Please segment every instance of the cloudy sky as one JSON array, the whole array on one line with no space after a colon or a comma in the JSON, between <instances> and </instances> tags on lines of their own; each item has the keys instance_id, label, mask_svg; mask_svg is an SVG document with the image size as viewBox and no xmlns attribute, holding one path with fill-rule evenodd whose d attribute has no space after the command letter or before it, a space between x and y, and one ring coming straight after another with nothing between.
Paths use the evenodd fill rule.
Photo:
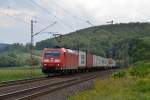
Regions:
<instances>
[{"instance_id":1,"label":"cloudy sky","mask_svg":"<svg viewBox=\"0 0 150 100\"><path fill-rule=\"evenodd\" d=\"M99 25L106 24L107 21L114 20L115 23L120 23L137 22L150 22L150 0L0 0L0 43L13 43L17 42L24 43L30 42L30 23L31 19L32 19L38 22L34 24L34 31L35 33L39 31L49 25L54 23L56 21L57 23L49 28L39 35L35 37L35 41L39 41L45 39L50 38L50 35L45 32L57 32L61 34L65 34L74 31L84 28L92 26L86 22L87 20L94 25Z\"/></svg>"}]
</instances>

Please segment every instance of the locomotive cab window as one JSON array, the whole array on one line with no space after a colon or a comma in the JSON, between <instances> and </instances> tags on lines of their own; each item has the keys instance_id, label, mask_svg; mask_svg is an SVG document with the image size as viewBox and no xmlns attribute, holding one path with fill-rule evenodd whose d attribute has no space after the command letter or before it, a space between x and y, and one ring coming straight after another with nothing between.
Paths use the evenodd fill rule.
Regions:
<instances>
[{"instance_id":1,"label":"locomotive cab window","mask_svg":"<svg viewBox=\"0 0 150 100\"><path fill-rule=\"evenodd\" d=\"M54 57L59 57L60 56L60 52L58 51L48 51L46 52L45 52L44 56L45 58Z\"/></svg>"}]
</instances>

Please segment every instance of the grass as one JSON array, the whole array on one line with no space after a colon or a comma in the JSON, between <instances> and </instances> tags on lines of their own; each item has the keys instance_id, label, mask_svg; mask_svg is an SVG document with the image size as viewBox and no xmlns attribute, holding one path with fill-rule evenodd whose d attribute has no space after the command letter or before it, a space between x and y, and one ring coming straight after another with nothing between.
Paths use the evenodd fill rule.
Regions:
<instances>
[{"instance_id":1,"label":"grass","mask_svg":"<svg viewBox=\"0 0 150 100\"><path fill-rule=\"evenodd\" d=\"M95 80L94 84L94 88L92 90L88 90L80 92L75 93L75 95L73 96L68 97L68 100L150 100L150 65L149 61L147 62L140 62L139 64L133 65L135 67L132 67L127 70L121 70L117 72L114 72L108 79L100 80Z\"/></svg>"},{"instance_id":2,"label":"grass","mask_svg":"<svg viewBox=\"0 0 150 100\"><path fill-rule=\"evenodd\" d=\"M93 90L89 90L81 92L78 92L74 95L76 96L69 97L68 100L150 100L150 86L150 79L145 79L148 81L136 79L130 78L115 79L111 78L107 80L97 80L94 82L94 86Z\"/></svg>"},{"instance_id":3,"label":"grass","mask_svg":"<svg viewBox=\"0 0 150 100\"><path fill-rule=\"evenodd\" d=\"M0 68L0 82L5 81L15 80L24 79L35 77L42 76L43 75L40 68L35 68L33 71L31 68L27 67L16 67L12 68L8 67L9 68Z\"/></svg>"}]
</instances>

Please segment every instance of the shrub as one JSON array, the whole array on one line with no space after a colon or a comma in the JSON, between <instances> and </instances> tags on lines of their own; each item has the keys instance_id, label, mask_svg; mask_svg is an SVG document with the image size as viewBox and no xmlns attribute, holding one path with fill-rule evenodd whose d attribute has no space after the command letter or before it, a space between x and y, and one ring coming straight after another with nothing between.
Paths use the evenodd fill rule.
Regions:
<instances>
[{"instance_id":1,"label":"shrub","mask_svg":"<svg viewBox=\"0 0 150 100\"><path fill-rule=\"evenodd\" d=\"M126 72L124 71L119 71L112 73L112 76L115 78L121 78L126 76Z\"/></svg>"},{"instance_id":2,"label":"shrub","mask_svg":"<svg viewBox=\"0 0 150 100\"><path fill-rule=\"evenodd\" d=\"M147 68L140 66L142 67L133 67L129 68L129 74L132 76L144 77L144 76L148 75L149 71L148 72Z\"/></svg>"},{"instance_id":3,"label":"shrub","mask_svg":"<svg viewBox=\"0 0 150 100\"><path fill-rule=\"evenodd\" d=\"M147 78L143 79L137 80L137 82L131 87L133 91L142 92L143 93L150 92L150 79L145 79Z\"/></svg>"},{"instance_id":4,"label":"shrub","mask_svg":"<svg viewBox=\"0 0 150 100\"><path fill-rule=\"evenodd\" d=\"M40 63L40 59L36 57L35 58L34 56L33 61L34 66L41 64ZM25 60L25 64L31 66L31 59L29 58Z\"/></svg>"},{"instance_id":5,"label":"shrub","mask_svg":"<svg viewBox=\"0 0 150 100\"><path fill-rule=\"evenodd\" d=\"M150 63L146 61L142 61L135 63L134 66L135 67L131 66L128 71L131 76L133 76L144 77L150 73Z\"/></svg>"}]
</instances>

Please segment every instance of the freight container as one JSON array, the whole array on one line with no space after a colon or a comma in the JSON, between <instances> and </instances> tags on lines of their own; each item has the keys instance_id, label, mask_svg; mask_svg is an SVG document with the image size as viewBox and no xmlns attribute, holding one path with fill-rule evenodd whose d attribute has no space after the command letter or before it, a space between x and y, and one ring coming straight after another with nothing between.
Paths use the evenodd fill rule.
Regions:
<instances>
[{"instance_id":1,"label":"freight container","mask_svg":"<svg viewBox=\"0 0 150 100\"><path fill-rule=\"evenodd\" d=\"M112 60L112 67L116 67L116 61L114 60Z\"/></svg>"},{"instance_id":2,"label":"freight container","mask_svg":"<svg viewBox=\"0 0 150 100\"><path fill-rule=\"evenodd\" d=\"M97 56L97 67L100 67L101 63L101 61L100 56Z\"/></svg>"},{"instance_id":3,"label":"freight container","mask_svg":"<svg viewBox=\"0 0 150 100\"><path fill-rule=\"evenodd\" d=\"M93 67L97 67L97 56L95 55L93 55Z\"/></svg>"},{"instance_id":4,"label":"freight container","mask_svg":"<svg viewBox=\"0 0 150 100\"><path fill-rule=\"evenodd\" d=\"M79 56L78 61L78 66L81 68L85 68L86 66L86 53L82 51L79 51L78 56Z\"/></svg>"},{"instance_id":5,"label":"freight container","mask_svg":"<svg viewBox=\"0 0 150 100\"><path fill-rule=\"evenodd\" d=\"M99 67L103 67L102 60L103 59L100 55L98 58L99 61L98 66Z\"/></svg>"},{"instance_id":6,"label":"freight container","mask_svg":"<svg viewBox=\"0 0 150 100\"><path fill-rule=\"evenodd\" d=\"M108 67L108 60L109 59L105 58L105 66Z\"/></svg>"},{"instance_id":7,"label":"freight container","mask_svg":"<svg viewBox=\"0 0 150 100\"><path fill-rule=\"evenodd\" d=\"M112 58L108 58L108 62L109 64L113 64L113 59Z\"/></svg>"},{"instance_id":8,"label":"freight container","mask_svg":"<svg viewBox=\"0 0 150 100\"><path fill-rule=\"evenodd\" d=\"M93 55L89 53L87 53L86 62L86 66L87 68L91 68L93 65Z\"/></svg>"},{"instance_id":9,"label":"freight container","mask_svg":"<svg viewBox=\"0 0 150 100\"><path fill-rule=\"evenodd\" d=\"M114 60L112 58L108 58L108 65L109 67L113 67L114 65Z\"/></svg>"},{"instance_id":10,"label":"freight container","mask_svg":"<svg viewBox=\"0 0 150 100\"><path fill-rule=\"evenodd\" d=\"M106 58L102 58L102 66L105 67L107 66L107 59Z\"/></svg>"}]
</instances>

